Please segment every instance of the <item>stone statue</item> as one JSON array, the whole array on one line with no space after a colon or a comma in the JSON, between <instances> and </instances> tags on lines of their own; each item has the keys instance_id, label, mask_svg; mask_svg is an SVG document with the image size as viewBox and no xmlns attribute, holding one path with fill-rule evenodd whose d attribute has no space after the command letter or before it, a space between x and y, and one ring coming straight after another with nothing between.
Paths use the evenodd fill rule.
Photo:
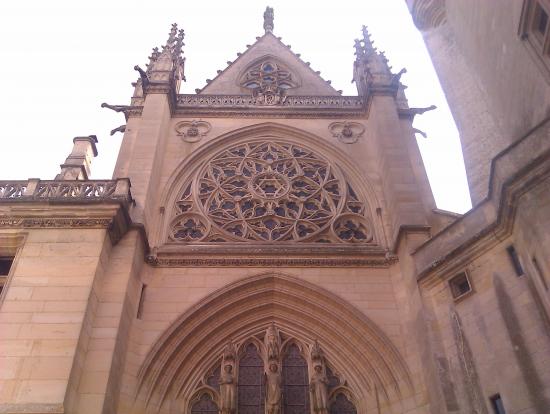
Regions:
<instances>
[{"instance_id":1,"label":"stone statue","mask_svg":"<svg viewBox=\"0 0 550 414\"><path fill-rule=\"evenodd\" d=\"M266 395L265 410L266 414L281 414L281 402L282 398L281 383L281 377L277 363L271 363L269 366L269 371L265 374L266 378Z\"/></svg>"},{"instance_id":2,"label":"stone statue","mask_svg":"<svg viewBox=\"0 0 550 414\"><path fill-rule=\"evenodd\" d=\"M279 339L278 334L273 323L268 329L266 333L265 341L266 351L267 349L268 362L273 360L278 361L279 357L280 350Z\"/></svg>"},{"instance_id":3,"label":"stone statue","mask_svg":"<svg viewBox=\"0 0 550 414\"><path fill-rule=\"evenodd\" d=\"M321 414L328 414L328 394L327 389L328 381L324 373L321 365L315 365L313 374L311 378L310 385L310 389L312 401L312 406L314 413Z\"/></svg>"},{"instance_id":4,"label":"stone statue","mask_svg":"<svg viewBox=\"0 0 550 414\"><path fill-rule=\"evenodd\" d=\"M235 346L230 340L224 349L223 354L223 362L225 363L231 361L235 361L236 353Z\"/></svg>"},{"instance_id":5,"label":"stone statue","mask_svg":"<svg viewBox=\"0 0 550 414\"><path fill-rule=\"evenodd\" d=\"M234 414L236 410L236 403L237 387L232 365L229 363L224 365L223 370L220 377L220 414Z\"/></svg>"},{"instance_id":6,"label":"stone statue","mask_svg":"<svg viewBox=\"0 0 550 414\"><path fill-rule=\"evenodd\" d=\"M311 357L312 361L322 363L324 359L324 355L322 350L319 345L319 344L316 339L311 349Z\"/></svg>"},{"instance_id":7,"label":"stone statue","mask_svg":"<svg viewBox=\"0 0 550 414\"><path fill-rule=\"evenodd\" d=\"M268 32L272 32L274 28L274 9L268 6L265 11L263 15L264 19L264 24L263 26L266 33Z\"/></svg>"}]
</instances>

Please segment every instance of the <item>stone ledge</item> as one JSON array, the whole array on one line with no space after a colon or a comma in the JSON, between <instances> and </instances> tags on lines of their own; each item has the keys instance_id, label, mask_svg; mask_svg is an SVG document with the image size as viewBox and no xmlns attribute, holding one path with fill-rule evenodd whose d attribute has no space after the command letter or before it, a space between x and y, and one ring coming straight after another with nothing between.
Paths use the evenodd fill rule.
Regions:
<instances>
[{"instance_id":1,"label":"stone ledge","mask_svg":"<svg viewBox=\"0 0 550 414\"><path fill-rule=\"evenodd\" d=\"M491 246L511 233L517 204L520 197L542 181L550 177L550 118L548 118L496 156L492 161L488 196L475 207L420 246L413 254L418 271L418 280L423 279L442 270L459 266L471 256Z\"/></svg>"},{"instance_id":2,"label":"stone ledge","mask_svg":"<svg viewBox=\"0 0 550 414\"><path fill-rule=\"evenodd\" d=\"M378 246L351 246L329 244L321 245L316 243L297 245L265 245L250 243L237 244L233 243L212 245L190 245L184 246L173 244L160 247L147 257L147 262L153 266L168 267L202 266L207 267L243 266L252 267L277 267L281 266L290 267L369 267L386 268L397 261L396 256L390 254L384 249Z\"/></svg>"},{"instance_id":3,"label":"stone ledge","mask_svg":"<svg viewBox=\"0 0 550 414\"><path fill-rule=\"evenodd\" d=\"M34 403L25 403L23 404L0 404L0 413L13 414L35 414L58 413L63 413L65 412L63 404L56 404Z\"/></svg>"}]
</instances>

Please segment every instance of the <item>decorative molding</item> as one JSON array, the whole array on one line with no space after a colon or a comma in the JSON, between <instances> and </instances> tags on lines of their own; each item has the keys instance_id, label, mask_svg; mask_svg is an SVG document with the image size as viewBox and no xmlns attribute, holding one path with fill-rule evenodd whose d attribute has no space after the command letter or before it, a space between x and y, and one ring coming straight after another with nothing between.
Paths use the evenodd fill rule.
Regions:
<instances>
[{"instance_id":1,"label":"decorative molding","mask_svg":"<svg viewBox=\"0 0 550 414\"><path fill-rule=\"evenodd\" d=\"M54 217L10 217L8 218L0 217L0 227L17 228L109 228L113 220L110 218L88 218Z\"/></svg>"},{"instance_id":2,"label":"decorative molding","mask_svg":"<svg viewBox=\"0 0 550 414\"><path fill-rule=\"evenodd\" d=\"M335 122L330 124L328 128L333 137L337 138L341 142L347 144L352 144L357 142L360 137L362 137L365 131L365 127L361 124L356 122L349 122Z\"/></svg>"},{"instance_id":3,"label":"decorative molding","mask_svg":"<svg viewBox=\"0 0 550 414\"><path fill-rule=\"evenodd\" d=\"M35 202L39 201L58 202L96 202L113 201L129 203L133 201L130 191L130 183L128 178L113 180L48 180L30 179L27 181L0 181L0 203L19 202Z\"/></svg>"},{"instance_id":4,"label":"decorative molding","mask_svg":"<svg viewBox=\"0 0 550 414\"><path fill-rule=\"evenodd\" d=\"M355 267L386 268L397 262L397 257L388 255L387 257L376 258L340 257L336 258L322 257L168 257L149 255L146 260L150 265L160 267Z\"/></svg>"},{"instance_id":5,"label":"decorative molding","mask_svg":"<svg viewBox=\"0 0 550 414\"><path fill-rule=\"evenodd\" d=\"M179 94L176 98L177 104L176 115L187 116L193 115L198 116L227 117L235 116L242 117L299 118L308 118L331 117L335 118L348 117L364 117L367 113L367 104L364 98L356 96L291 96L287 95L276 103L265 105L258 101L258 97L251 95L212 95L190 94Z\"/></svg>"},{"instance_id":6,"label":"decorative molding","mask_svg":"<svg viewBox=\"0 0 550 414\"><path fill-rule=\"evenodd\" d=\"M0 181L0 206L5 205L10 207L0 212L0 228L103 228L107 229L112 242L115 245L129 229L131 222L128 211L133 201L130 191L130 183L128 178L113 180L66 180L44 181L37 179L30 179L26 181ZM93 203L95 207L93 214L86 206ZM51 205L65 205L66 207L51 207Z\"/></svg>"},{"instance_id":7,"label":"decorative molding","mask_svg":"<svg viewBox=\"0 0 550 414\"><path fill-rule=\"evenodd\" d=\"M209 133L211 129L210 123L203 121L198 121L194 120L192 121L183 121L176 124L175 129L178 136L182 137L182 140L189 143L194 143L199 141Z\"/></svg>"},{"instance_id":8,"label":"decorative molding","mask_svg":"<svg viewBox=\"0 0 550 414\"><path fill-rule=\"evenodd\" d=\"M225 108L229 107L246 108L255 105L255 97L251 95L208 95L186 94L179 94L177 98L178 109L183 106L185 107L208 108ZM328 108L332 109L341 108L351 108L360 109L364 108L364 102L361 97L353 96L287 96L285 101L271 109L278 107L307 108L317 109L320 108Z\"/></svg>"}]
</instances>

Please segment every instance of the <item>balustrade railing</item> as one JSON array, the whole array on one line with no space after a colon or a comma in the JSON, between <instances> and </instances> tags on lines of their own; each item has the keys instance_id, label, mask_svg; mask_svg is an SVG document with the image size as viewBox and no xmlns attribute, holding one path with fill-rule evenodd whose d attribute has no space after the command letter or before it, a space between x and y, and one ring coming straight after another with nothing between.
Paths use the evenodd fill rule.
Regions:
<instances>
[{"instance_id":1,"label":"balustrade railing","mask_svg":"<svg viewBox=\"0 0 550 414\"><path fill-rule=\"evenodd\" d=\"M79 180L71 181L30 179L26 181L0 181L0 202L5 201L13 201L17 200L26 201L50 200L61 201L66 201L119 200L130 202L132 199L130 191L130 181L124 178L115 180Z\"/></svg>"}]
</instances>

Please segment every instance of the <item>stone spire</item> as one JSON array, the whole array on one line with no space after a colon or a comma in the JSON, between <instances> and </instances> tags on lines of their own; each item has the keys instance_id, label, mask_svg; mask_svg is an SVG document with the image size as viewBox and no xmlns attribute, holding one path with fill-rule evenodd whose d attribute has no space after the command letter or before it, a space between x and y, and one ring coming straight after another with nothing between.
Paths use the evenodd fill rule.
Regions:
<instances>
[{"instance_id":1,"label":"stone spire","mask_svg":"<svg viewBox=\"0 0 550 414\"><path fill-rule=\"evenodd\" d=\"M146 66L146 70L142 70L138 65L133 68L140 73L140 78L136 84L136 90L133 96L138 98L147 94L149 87L153 87L155 91L164 90L163 85L173 87L177 94L181 81L185 81L184 70L185 59L183 55L184 38L185 34L183 29L178 30L177 23L173 23L171 27L166 43L160 48L154 47L149 57L149 61Z\"/></svg>"},{"instance_id":2,"label":"stone spire","mask_svg":"<svg viewBox=\"0 0 550 414\"><path fill-rule=\"evenodd\" d=\"M394 75L391 72L388 61L383 52L379 52L374 46L369 33L367 27L363 25L362 30L362 40L355 39L355 51L356 59L354 63L354 74L353 81L356 83L359 95L366 96L369 92L369 90L378 87L390 87L395 79Z\"/></svg>"},{"instance_id":3,"label":"stone spire","mask_svg":"<svg viewBox=\"0 0 550 414\"><path fill-rule=\"evenodd\" d=\"M274 28L274 11L272 7L267 6L265 11L263 15L264 20L263 27L265 31L265 33L272 33Z\"/></svg>"},{"instance_id":4,"label":"stone spire","mask_svg":"<svg viewBox=\"0 0 550 414\"><path fill-rule=\"evenodd\" d=\"M73 150L66 159L65 163L61 164L61 172L54 178L57 180L89 180L92 158L96 157L98 153L95 145L98 141L96 135L89 135L91 136L77 137L73 138Z\"/></svg>"}]
</instances>

